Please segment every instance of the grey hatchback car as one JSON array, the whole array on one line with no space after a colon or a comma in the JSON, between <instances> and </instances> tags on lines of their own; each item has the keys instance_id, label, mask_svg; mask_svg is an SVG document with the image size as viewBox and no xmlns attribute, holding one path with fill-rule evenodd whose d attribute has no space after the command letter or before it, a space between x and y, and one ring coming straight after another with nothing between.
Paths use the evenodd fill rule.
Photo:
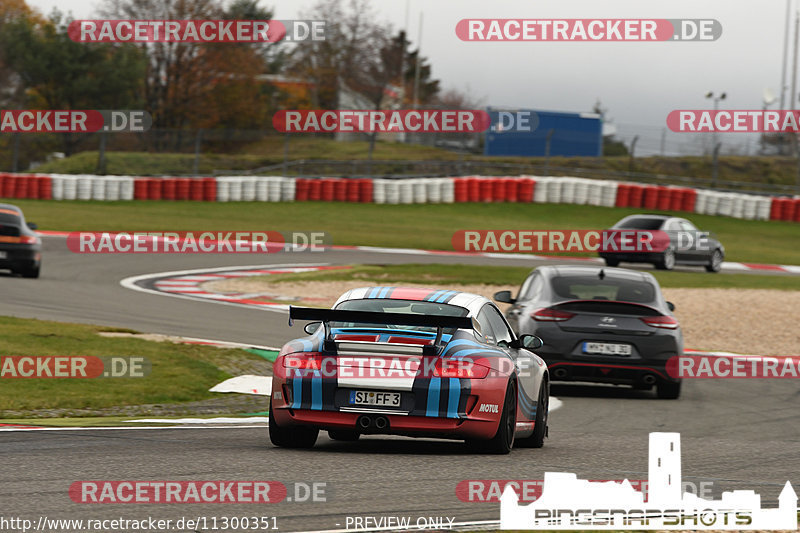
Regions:
<instances>
[{"instance_id":1,"label":"grey hatchback car","mask_svg":"<svg viewBox=\"0 0 800 533\"><path fill-rule=\"evenodd\" d=\"M548 364L553 381L574 381L630 385L636 389L649 390L655 386L658 398L674 399L680 396L681 381L668 375L666 367L669 358L683 354L683 338L679 323L672 313L674 305L664 299L658 281L649 273L611 267L558 265L554 266L541 266L532 271L522 285L515 299L509 290L494 294L495 301L513 304L506 312L507 320L517 334L534 334L545 343L535 351Z\"/></svg>"},{"instance_id":2,"label":"grey hatchback car","mask_svg":"<svg viewBox=\"0 0 800 533\"><path fill-rule=\"evenodd\" d=\"M672 270L676 264L702 266L709 272L720 272L725 255L725 249L721 242L709 232L701 231L689 221L683 218L657 214L638 214L624 217L610 229L618 231L632 230L656 232L667 240L656 252L650 253L604 250L599 253L608 266L615 267L621 262L652 263L657 269Z\"/></svg>"}]
</instances>

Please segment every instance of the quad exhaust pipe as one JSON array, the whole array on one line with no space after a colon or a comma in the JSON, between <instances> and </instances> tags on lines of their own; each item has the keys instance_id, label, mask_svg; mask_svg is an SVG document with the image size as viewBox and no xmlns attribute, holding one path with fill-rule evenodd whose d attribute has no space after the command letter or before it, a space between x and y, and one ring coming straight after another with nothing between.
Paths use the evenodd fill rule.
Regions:
<instances>
[{"instance_id":1,"label":"quad exhaust pipe","mask_svg":"<svg viewBox=\"0 0 800 533\"><path fill-rule=\"evenodd\" d=\"M387 430L389 426L388 418L384 416L361 415L356 422L357 428L362 431L369 432L382 432Z\"/></svg>"}]
</instances>

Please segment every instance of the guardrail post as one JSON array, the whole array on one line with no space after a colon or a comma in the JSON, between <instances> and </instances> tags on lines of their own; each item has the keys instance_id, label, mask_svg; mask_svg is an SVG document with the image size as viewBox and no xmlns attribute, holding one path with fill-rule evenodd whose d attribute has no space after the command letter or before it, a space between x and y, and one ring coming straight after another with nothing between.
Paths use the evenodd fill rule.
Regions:
<instances>
[{"instance_id":1,"label":"guardrail post","mask_svg":"<svg viewBox=\"0 0 800 533\"><path fill-rule=\"evenodd\" d=\"M718 159L719 153L721 147L721 143L717 143L714 148L713 152L712 169L712 178L711 187L716 189L718 177L718 169L719 163Z\"/></svg>"},{"instance_id":2,"label":"guardrail post","mask_svg":"<svg viewBox=\"0 0 800 533\"><path fill-rule=\"evenodd\" d=\"M105 155L106 145L106 134L105 130L100 132L99 149L99 153L98 160L97 171L99 175L106 175L106 159Z\"/></svg>"},{"instance_id":3,"label":"guardrail post","mask_svg":"<svg viewBox=\"0 0 800 533\"><path fill-rule=\"evenodd\" d=\"M199 173L199 161L202 139L202 129L198 129L195 140L195 150L192 174L196 177Z\"/></svg>"}]
</instances>

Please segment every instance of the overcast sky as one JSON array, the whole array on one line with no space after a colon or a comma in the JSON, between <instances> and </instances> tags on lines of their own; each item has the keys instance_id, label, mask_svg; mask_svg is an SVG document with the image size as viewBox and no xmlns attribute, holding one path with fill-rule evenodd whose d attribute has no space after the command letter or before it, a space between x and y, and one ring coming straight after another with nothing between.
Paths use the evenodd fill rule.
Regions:
<instances>
[{"instance_id":1,"label":"overcast sky","mask_svg":"<svg viewBox=\"0 0 800 533\"><path fill-rule=\"evenodd\" d=\"M419 41L419 14L424 15L421 43L423 54L431 60L434 77L441 80L444 88L457 88L483 100L486 105L588 112L599 97L624 138L639 133L638 149L656 152L669 110L713 108L712 102L704 98L706 91L727 92L727 99L720 108L741 109L760 109L765 87L779 95L786 6L785 0L674 0L658 2L647 0L496 0L374 0L376 15L399 29L405 25L407 4L409 17L408 35L415 46ZM713 42L523 42L462 42L455 34L456 23L463 18L713 18L719 20L723 29L721 38ZM97 2L82 0L27 0L29 4L48 14L54 6L79 18L94 18ZM314 4L314 0L261 0L261 5L274 8L274 18L291 20ZM668 145L676 147L689 139L684 134L668 134ZM729 145L747 142L740 134L726 134L722 140Z\"/></svg>"}]
</instances>

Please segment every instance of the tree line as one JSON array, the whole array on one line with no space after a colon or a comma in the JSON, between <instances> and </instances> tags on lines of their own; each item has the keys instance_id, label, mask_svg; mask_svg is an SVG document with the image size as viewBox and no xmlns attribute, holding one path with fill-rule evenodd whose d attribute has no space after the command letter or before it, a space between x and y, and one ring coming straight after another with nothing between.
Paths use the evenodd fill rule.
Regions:
<instances>
[{"instance_id":1,"label":"tree line","mask_svg":"<svg viewBox=\"0 0 800 533\"><path fill-rule=\"evenodd\" d=\"M0 109L145 109L153 116L153 128L179 131L206 129L271 129L271 114L280 109L338 108L344 94L354 94L373 108L441 105L463 103L464 97L455 91L442 94L439 80L433 79L431 65L408 40L405 33L378 19L368 0L321 0L299 18L326 21L326 40L292 43L81 43L72 41L66 32L71 19L56 11L45 17L20 0L4 0L0 5ZM266 20L277 18L272 9L259 5L259 0L235 0L227 4L219 0L104 0L94 19L127 19ZM66 133L62 142L66 154L73 152L78 139Z\"/></svg>"}]
</instances>

